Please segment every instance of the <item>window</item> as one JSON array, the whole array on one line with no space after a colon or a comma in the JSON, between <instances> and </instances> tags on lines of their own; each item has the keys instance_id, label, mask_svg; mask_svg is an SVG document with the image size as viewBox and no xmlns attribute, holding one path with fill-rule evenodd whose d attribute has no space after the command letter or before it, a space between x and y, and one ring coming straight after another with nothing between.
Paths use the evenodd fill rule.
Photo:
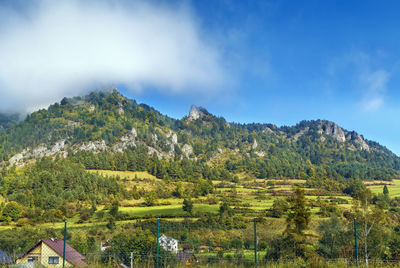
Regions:
<instances>
[{"instance_id":1,"label":"window","mask_svg":"<svg viewBox=\"0 0 400 268\"><path fill-rule=\"evenodd\" d=\"M59 262L59 257L49 257L49 264L58 264Z\"/></svg>"},{"instance_id":2,"label":"window","mask_svg":"<svg viewBox=\"0 0 400 268\"><path fill-rule=\"evenodd\" d=\"M36 256L29 256L28 258L28 262L38 262L38 257Z\"/></svg>"}]
</instances>

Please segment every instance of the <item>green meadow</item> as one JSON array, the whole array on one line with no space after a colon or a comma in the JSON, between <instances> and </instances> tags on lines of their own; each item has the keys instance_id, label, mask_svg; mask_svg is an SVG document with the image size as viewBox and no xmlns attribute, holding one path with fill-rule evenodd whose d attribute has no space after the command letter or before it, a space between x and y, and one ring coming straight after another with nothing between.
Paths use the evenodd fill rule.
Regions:
<instances>
[{"instance_id":1,"label":"green meadow","mask_svg":"<svg viewBox=\"0 0 400 268\"><path fill-rule=\"evenodd\" d=\"M385 183L389 191L389 196L392 198L396 197L400 197L400 180L398 179L396 179L391 182L382 182ZM383 192L383 189L384 185L372 185L367 187L371 190L371 192L374 194L378 194Z\"/></svg>"},{"instance_id":2,"label":"green meadow","mask_svg":"<svg viewBox=\"0 0 400 268\"><path fill-rule=\"evenodd\" d=\"M265 216L267 210L271 208L275 199L281 198L282 199L287 198L297 186L305 190L307 200L315 202L325 202L337 205L343 209L349 209L351 206L351 197L341 194L315 195L315 191L319 189L305 187L306 180L284 179L269 180L265 179L247 178L242 176L238 183L217 181L213 181L214 188L214 192L204 197L200 197L193 199L194 203L194 208L191 216L182 209L183 198L159 198L153 206L145 206L143 197L137 200L124 200L120 202L119 212L126 214L128 217L139 218L161 217L173 219L179 217L196 217L202 213L207 212L216 214L219 210L219 204L225 200L231 200L230 207L243 211L246 217ZM123 184L128 188L135 186L142 187L146 190L154 190L157 185L161 185L167 189L173 189L176 183L163 181L146 172L117 171L103 170L89 170L89 172L94 172L109 177L118 177ZM400 194L400 179L390 186L389 191L393 194ZM379 192L383 186L371 186L370 188L375 192ZM345 200L346 203L336 204L334 200L338 198ZM312 208L313 215L319 212L319 208ZM185 187L190 188L190 183L183 183Z\"/></svg>"}]
</instances>

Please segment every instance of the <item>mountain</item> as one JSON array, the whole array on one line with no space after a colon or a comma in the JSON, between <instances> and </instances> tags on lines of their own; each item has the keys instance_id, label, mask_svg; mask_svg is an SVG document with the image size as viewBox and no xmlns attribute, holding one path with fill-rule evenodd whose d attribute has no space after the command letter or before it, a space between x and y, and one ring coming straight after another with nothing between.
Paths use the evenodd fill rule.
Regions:
<instances>
[{"instance_id":1,"label":"mountain","mask_svg":"<svg viewBox=\"0 0 400 268\"><path fill-rule=\"evenodd\" d=\"M117 157L123 159L113 164L113 169L125 169L128 164L127 151L138 153L139 149L150 157L157 157L157 161L184 162L190 160L227 171L232 175L245 174L261 178L289 177L315 180L323 178L343 182L353 179L378 179L389 180L396 176L400 168L400 159L391 151L375 142L367 140L361 135L353 131L346 130L332 122L323 120L303 121L294 126L286 126L278 127L272 124L241 124L229 122L208 112L205 108L192 106L189 115L179 120L171 118L144 104L139 104L122 96L117 90L93 92L84 97L65 98L45 109L34 112L18 123L7 123L0 134L0 158L3 166L23 165L37 158L47 156L75 157L76 161L84 162L87 168L103 168L113 160L106 160ZM150 172L163 174L160 167L154 167ZM90 154L91 158L102 159L95 163L86 161Z\"/></svg>"},{"instance_id":2,"label":"mountain","mask_svg":"<svg viewBox=\"0 0 400 268\"><path fill-rule=\"evenodd\" d=\"M0 113L0 133L5 129L10 127L17 123L19 119L19 115L17 114L4 114Z\"/></svg>"}]
</instances>

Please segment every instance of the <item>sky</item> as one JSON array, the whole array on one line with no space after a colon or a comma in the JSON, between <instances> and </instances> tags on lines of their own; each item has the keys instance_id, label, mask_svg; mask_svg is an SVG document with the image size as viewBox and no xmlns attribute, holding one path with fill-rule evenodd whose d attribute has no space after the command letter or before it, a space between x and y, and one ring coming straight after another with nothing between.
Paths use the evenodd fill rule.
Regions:
<instances>
[{"instance_id":1,"label":"sky","mask_svg":"<svg viewBox=\"0 0 400 268\"><path fill-rule=\"evenodd\" d=\"M214 114L235 122L248 123L254 122L280 125L293 125L302 120L326 119L335 122L345 129L357 131L367 139L377 141L400 156L399 122L400 112L400 36L399 1L313 0L304 1L264 0L257 1L209 0L91 1L1 0L0 5L0 112L16 111L25 112L49 105L65 96L82 95L99 88L115 86L128 97L152 106L165 114L178 119L187 115L192 104L202 106Z\"/></svg>"}]
</instances>

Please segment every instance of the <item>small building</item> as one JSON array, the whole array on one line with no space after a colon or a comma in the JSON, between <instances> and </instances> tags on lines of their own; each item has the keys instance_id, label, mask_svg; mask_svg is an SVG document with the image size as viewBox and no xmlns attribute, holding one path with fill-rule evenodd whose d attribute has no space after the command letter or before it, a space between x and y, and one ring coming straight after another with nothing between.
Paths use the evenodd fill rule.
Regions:
<instances>
[{"instance_id":1,"label":"small building","mask_svg":"<svg viewBox=\"0 0 400 268\"><path fill-rule=\"evenodd\" d=\"M63 254L64 240L50 239L48 240L41 240L23 255L15 261L18 264L34 264L39 266L41 265L45 267L62 267L63 263ZM66 243L65 250L65 267L77 267L88 266L85 262L85 257L78 252Z\"/></svg>"},{"instance_id":2,"label":"small building","mask_svg":"<svg viewBox=\"0 0 400 268\"><path fill-rule=\"evenodd\" d=\"M182 252L178 252L176 256L178 260L186 265L191 265L197 263L198 263L198 259L196 257L193 253Z\"/></svg>"},{"instance_id":3,"label":"small building","mask_svg":"<svg viewBox=\"0 0 400 268\"><path fill-rule=\"evenodd\" d=\"M4 252L0 249L0 265L7 264L9 264L13 262L13 260Z\"/></svg>"},{"instance_id":4,"label":"small building","mask_svg":"<svg viewBox=\"0 0 400 268\"><path fill-rule=\"evenodd\" d=\"M103 251L104 251L112 246L110 245L109 241L108 241L104 243L101 242L100 246L100 250Z\"/></svg>"},{"instance_id":5,"label":"small building","mask_svg":"<svg viewBox=\"0 0 400 268\"><path fill-rule=\"evenodd\" d=\"M199 251L200 253L209 252L210 247L208 246L203 245L199 247Z\"/></svg>"},{"instance_id":6,"label":"small building","mask_svg":"<svg viewBox=\"0 0 400 268\"><path fill-rule=\"evenodd\" d=\"M159 237L159 245L165 250L171 252L177 253L178 251L178 240L175 239L167 236L165 235L163 235Z\"/></svg>"},{"instance_id":7,"label":"small building","mask_svg":"<svg viewBox=\"0 0 400 268\"><path fill-rule=\"evenodd\" d=\"M182 244L181 246L184 252L185 251L191 250L191 245L187 243Z\"/></svg>"}]
</instances>

